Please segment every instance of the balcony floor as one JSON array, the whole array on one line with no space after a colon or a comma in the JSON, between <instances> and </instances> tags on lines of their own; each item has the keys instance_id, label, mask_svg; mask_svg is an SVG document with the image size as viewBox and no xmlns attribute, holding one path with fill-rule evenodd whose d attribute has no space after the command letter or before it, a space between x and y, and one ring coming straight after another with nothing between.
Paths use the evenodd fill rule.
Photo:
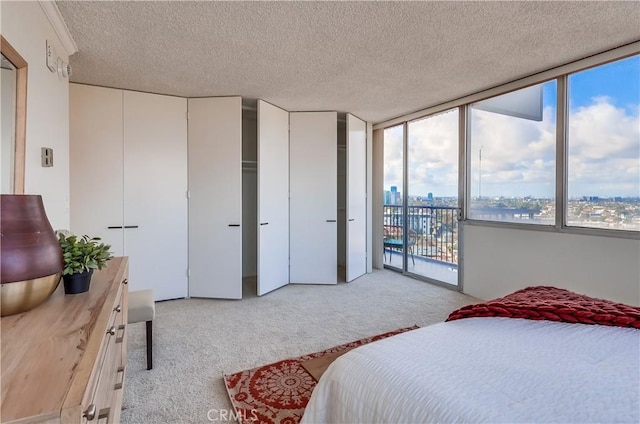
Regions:
<instances>
[{"instance_id":1,"label":"balcony floor","mask_svg":"<svg viewBox=\"0 0 640 424\"><path fill-rule=\"evenodd\" d=\"M422 256L414 255L415 266L409 254L408 261L408 266L407 271L411 273L427 277L439 281L456 286L458 285L458 265L441 262L426 258ZM385 249L384 265L393 267L402 268L402 253L394 250Z\"/></svg>"}]
</instances>

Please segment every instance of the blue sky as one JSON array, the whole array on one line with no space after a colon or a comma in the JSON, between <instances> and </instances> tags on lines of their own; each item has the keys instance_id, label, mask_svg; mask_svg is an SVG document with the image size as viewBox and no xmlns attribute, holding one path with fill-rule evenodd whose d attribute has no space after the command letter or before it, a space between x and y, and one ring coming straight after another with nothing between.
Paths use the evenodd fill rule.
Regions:
<instances>
[{"instance_id":1,"label":"blue sky","mask_svg":"<svg viewBox=\"0 0 640 424\"><path fill-rule=\"evenodd\" d=\"M640 196L640 56L635 56L574 74L569 77L569 198L588 195L607 196ZM479 180L478 152L482 146L482 196L514 196L554 197L555 189L555 146L556 82L552 81L543 85L543 122L538 122L473 109L470 153L471 165L471 196L478 196ZM432 191L435 197L457 195L457 116L451 112L409 124L409 179L411 195L425 195ZM385 189L394 184L401 188L402 131L386 130L385 135Z\"/></svg>"},{"instance_id":2,"label":"blue sky","mask_svg":"<svg viewBox=\"0 0 640 424\"><path fill-rule=\"evenodd\" d=\"M570 76L569 80L570 108L584 106L590 103L593 98L603 95L604 90L614 106L627 109L637 107L640 102L640 56L634 56L607 65L586 70L577 74ZM602 89L606 83L606 90Z\"/></svg>"}]
</instances>

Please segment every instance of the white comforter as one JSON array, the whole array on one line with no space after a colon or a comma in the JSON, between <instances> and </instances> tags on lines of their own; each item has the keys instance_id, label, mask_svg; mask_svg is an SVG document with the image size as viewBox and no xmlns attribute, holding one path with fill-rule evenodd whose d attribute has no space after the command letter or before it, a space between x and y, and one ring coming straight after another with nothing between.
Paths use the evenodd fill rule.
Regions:
<instances>
[{"instance_id":1,"label":"white comforter","mask_svg":"<svg viewBox=\"0 0 640 424\"><path fill-rule=\"evenodd\" d=\"M338 358L323 375L315 389L303 416L302 423L375 423L379 422L422 423L574 422L585 423L640 422L640 330L635 329L506 318L467 318L418 329L360 347Z\"/></svg>"}]
</instances>

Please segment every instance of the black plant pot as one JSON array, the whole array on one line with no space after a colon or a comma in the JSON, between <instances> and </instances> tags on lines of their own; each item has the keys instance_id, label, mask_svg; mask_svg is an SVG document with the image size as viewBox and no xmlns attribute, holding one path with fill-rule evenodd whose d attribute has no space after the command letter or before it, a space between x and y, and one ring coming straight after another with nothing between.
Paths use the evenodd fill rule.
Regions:
<instances>
[{"instance_id":1,"label":"black plant pot","mask_svg":"<svg viewBox=\"0 0 640 424\"><path fill-rule=\"evenodd\" d=\"M93 270L77 273L69 275L64 275L63 278L65 294L76 294L83 293L89 290L90 281L92 276Z\"/></svg>"}]
</instances>

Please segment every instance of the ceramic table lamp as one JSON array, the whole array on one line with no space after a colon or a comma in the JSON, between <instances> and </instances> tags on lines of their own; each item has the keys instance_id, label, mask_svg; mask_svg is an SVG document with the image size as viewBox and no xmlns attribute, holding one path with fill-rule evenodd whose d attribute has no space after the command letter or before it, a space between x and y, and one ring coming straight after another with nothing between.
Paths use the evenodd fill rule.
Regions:
<instances>
[{"instance_id":1,"label":"ceramic table lamp","mask_svg":"<svg viewBox=\"0 0 640 424\"><path fill-rule=\"evenodd\" d=\"M0 317L20 313L31 309L43 303L55 290L59 283L64 265L62 251L54 232L46 216L41 196L37 195L1 195L0 204L0 251L0 272L1 282L0 305Z\"/></svg>"}]
</instances>

